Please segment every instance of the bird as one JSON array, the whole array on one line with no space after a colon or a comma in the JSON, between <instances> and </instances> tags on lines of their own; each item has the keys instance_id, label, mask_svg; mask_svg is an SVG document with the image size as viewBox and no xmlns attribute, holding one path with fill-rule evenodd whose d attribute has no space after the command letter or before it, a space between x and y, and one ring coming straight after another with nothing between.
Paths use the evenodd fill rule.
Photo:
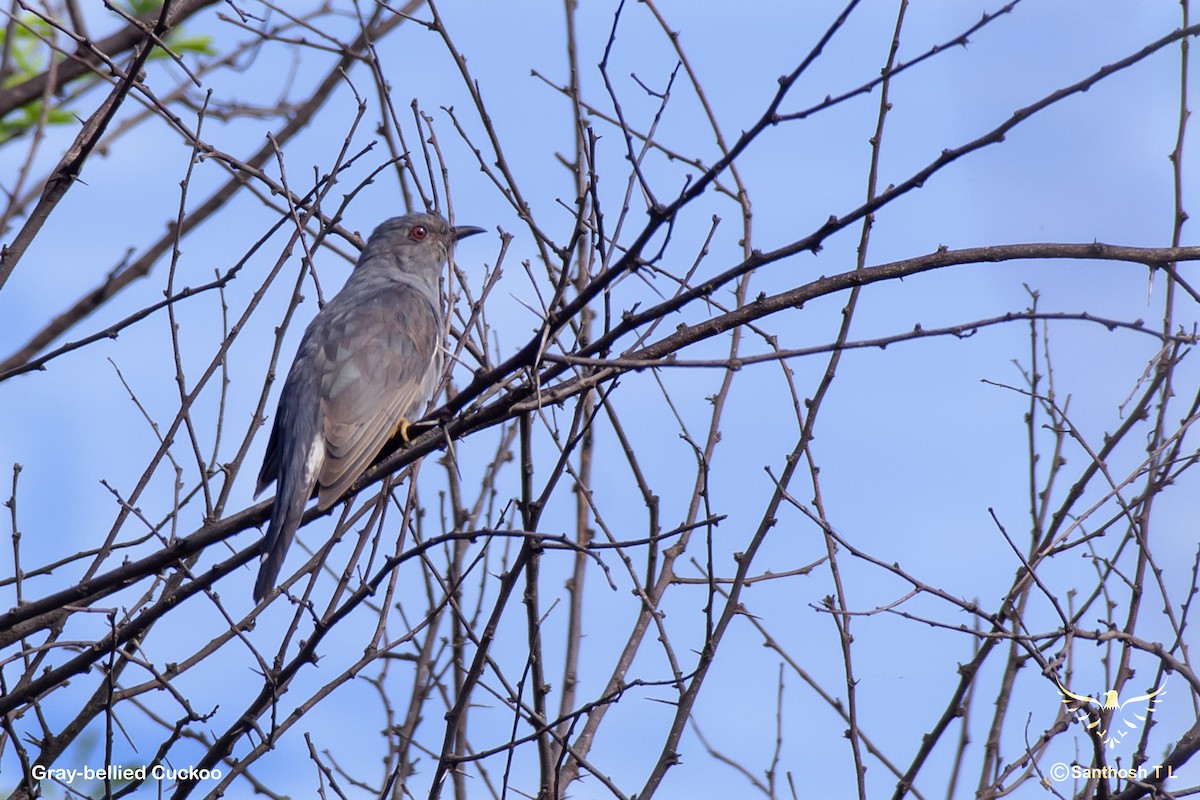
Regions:
<instances>
[{"instance_id":1,"label":"bird","mask_svg":"<svg viewBox=\"0 0 1200 800\"><path fill-rule=\"evenodd\" d=\"M256 604L274 589L281 567L310 497L315 494L318 508L325 510L335 503L365 471L388 441L397 435L407 445L412 421L429 399L441 375L446 329L439 292L439 277L457 241L485 230L475 226L452 226L436 212L404 215L385 220L374 230L342 289L318 312L305 331L285 381L257 481L255 499L272 483L277 484L269 523L261 544L261 562L253 593Z\"/></svg>"},{"instance_id":2,"label":"bird","mask_svg":"<svg viewBox=\"0 0 1200 800\"><path fill-rule=\"evenodd\" d=\"M1113 712L1109 727L1098 731L1099 739L1110 749L1114 749L1128 733L1138 728L1162 701L1162 696L1165 692L1165 683L1146 694L1120 700L1118 690L1110 689L1103 693L1103 699L1073 693L1058 682L1063 704L1090 730L1100 726L1102 719L1099 715L1102 711ZM1091 706L1101 710L1088 712Z\"/></svg>"}]
</instances>

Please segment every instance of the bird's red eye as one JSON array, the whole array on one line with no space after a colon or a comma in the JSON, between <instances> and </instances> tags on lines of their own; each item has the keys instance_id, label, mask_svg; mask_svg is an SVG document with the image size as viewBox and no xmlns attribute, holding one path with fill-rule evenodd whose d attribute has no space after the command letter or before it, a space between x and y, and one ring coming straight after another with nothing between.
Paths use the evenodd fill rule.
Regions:
<instances>
[{"instance_id":1,"label":"bird's red eye","mask_svg":"<svg viewBox=\"0 0 1200 800\"><path fill-rule=\"evenodd\" d=\"M428 232L426 227L422 225L414 225L410 232L410 238L416 241L423 241L427 236Z\"/></svg>"}]
</instances>

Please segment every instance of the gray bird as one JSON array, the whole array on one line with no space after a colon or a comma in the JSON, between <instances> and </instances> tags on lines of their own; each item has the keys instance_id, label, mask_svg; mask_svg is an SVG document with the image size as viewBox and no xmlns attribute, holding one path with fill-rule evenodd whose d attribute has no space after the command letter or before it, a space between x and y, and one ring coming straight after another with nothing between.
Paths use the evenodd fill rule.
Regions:
<instances>
[{"instance_id":1,"label":"gray bird","mask_svg":"<svg viewBox=\"0 0 1200 800\"><path fill-rule=\"evenodd\" d=\"M321 510L330 507L360 477L389 439L398 434L407 444L410 422L428 400L442 371L445 329L438 288L439 276L457 240L484 231L470 226L452 227L435 212L388 219L374 231L342 290L328 302L307 327L284 385L257 484L256 498L271 482L278 482L270 522L262 543L262 559L253 595L257 602L272 590L309 498L315 493Z\"/></svg>"}]
</instances>

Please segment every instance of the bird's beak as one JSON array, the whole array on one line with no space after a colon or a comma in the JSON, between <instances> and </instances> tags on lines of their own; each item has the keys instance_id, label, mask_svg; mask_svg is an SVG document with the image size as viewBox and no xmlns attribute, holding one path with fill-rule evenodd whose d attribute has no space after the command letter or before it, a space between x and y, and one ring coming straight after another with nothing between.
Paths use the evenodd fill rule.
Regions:
<instances>
[{"instance_id":1,"label":"bird's beak","mask_svg":"<svg viewBox=\"0 0 1200 800\"><path fill-rule=\"evenodd\" d=\"M456 242L461 239L470 236L485 232L484 228L473 226L457 226L453 228L453 237Z\"/></svg>"}]
</instances>

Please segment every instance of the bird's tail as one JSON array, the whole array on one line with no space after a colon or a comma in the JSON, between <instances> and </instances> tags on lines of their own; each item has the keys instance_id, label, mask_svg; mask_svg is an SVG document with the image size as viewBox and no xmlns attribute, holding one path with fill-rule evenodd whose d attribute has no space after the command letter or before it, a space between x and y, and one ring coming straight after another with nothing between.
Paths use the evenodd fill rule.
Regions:
<instances>
[{"instance_id":1,"label":"bird's tail","mask_svg":"<svg viewBox=\"0 0 1200 800\"><path fill-rule=\"evenodd\" d=\"M262 559L254 589L253 596L256 604L274 589L288 550L302 519L307 501L312 491L311 481L304 481L309 476L285 469L279 478L269 525L261 546Z\"/></svg>"}]
</instances>

